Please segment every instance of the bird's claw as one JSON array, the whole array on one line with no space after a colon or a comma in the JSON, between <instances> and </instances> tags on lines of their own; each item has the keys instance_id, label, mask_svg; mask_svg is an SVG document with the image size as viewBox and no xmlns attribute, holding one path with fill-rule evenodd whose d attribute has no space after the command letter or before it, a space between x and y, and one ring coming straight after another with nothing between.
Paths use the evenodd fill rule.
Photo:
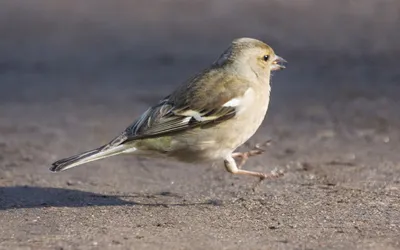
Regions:
<instances>
[{"instance_id":1,"label":"bird's claw","mask_svg":"<svg viewBox=\"0 0 400 250\"><path fill-rule=\"evenodd\" d=\"M284 175L284 170L281 170L276 169L272 170L269 174L264 174L261 176L260 177L260 181L264 181L262 180L267 179L278 178Z\"/></svg>"},{"instance_id":2,"label":"bird's claw","mask_svg":"<svg viewBox=\"0 0 400 250\"><path fill-rule=\"evenodd\" d=\"M254 184L252 188L253 192L255 192L257 187L258 187L261 182L266 179L275 179L284 176L284 170L279 170L275 168L275 169L271 171L271 172L267 174L263 174L259 177L259 181L258 181Z\"/></svg>"}]
</instances>

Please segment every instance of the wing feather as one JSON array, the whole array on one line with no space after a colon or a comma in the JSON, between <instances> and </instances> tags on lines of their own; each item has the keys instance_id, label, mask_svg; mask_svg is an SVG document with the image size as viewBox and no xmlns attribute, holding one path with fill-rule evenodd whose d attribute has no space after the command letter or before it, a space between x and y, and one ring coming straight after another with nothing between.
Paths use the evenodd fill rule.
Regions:
<instances>
[{"instance_id":1,"label":"wing feather","mask_svg":"<svg viewBox=\"0 0 400 250\"><path fill-rule=\"evenodd\" d=\"M134 140L158 137L164 136L199 127L209 127L233 118L236 114L238 106L223 105L236 98L241 98L249 87L249 83L242 79L240 80L236 77L227 77L215 71L210 70L207 72L203 72L202 76L197 76L193 78L179 88L171 95L163 99L156 105L150 108L134 123L125 130L120 136L113 140L119 144ZM186 97L183 100L182 96Z\"/></svg>"}]
</instances>

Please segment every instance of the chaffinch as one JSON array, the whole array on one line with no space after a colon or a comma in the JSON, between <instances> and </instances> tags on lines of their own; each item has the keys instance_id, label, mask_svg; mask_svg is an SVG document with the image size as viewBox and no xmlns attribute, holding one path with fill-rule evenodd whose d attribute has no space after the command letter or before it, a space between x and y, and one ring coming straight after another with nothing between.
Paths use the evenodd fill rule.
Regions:
<instances>
[{"instance_id":1,"label":"chaffinch","mask_svg":"<svg viewBox=\"0 0 400 250\"><path fill-rule=\"evenodd\" d=\"M109 143L98 148L67 158L54 162L50 170L56 172L68 169L86 163L120 154L131 154L152 157L168 157L180 161L192 163L223 161L227 171L234 174L241 174L255 176L261 179L281 176L282 172L261 173L241 169L248 157L263 152L259 149L243 153L233 152L251 137L260 126L266 114L269 104L271 87L270 82L271 71L286 68L282 65L287 61L276 55L271 47L259 40L248 38L240 38L232 41L230 45L211 66L186 81L173 92L143 113L138 119L123 132ZM236 159L240 159L237 164Z\"/></svg>"}]
</instances>

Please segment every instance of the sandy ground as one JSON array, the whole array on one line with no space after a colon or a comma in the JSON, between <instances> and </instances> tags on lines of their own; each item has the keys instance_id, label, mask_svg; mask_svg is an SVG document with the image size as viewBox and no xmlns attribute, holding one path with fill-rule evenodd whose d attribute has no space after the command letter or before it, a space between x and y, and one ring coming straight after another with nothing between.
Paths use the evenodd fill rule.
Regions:
<instances>
[{"instance_id":1,"label":"sandy ground","mask_svg":"<svg viewBox=\"0 0 400 250\"><path fill-rule=\"evenodd\" d=\"M0 249L400 249L400 167L399 163L400 115L398 53L393 39L375 40L353 34L362 20L345 28L350 36L332 41L325 32L320 36L302 36L299 32L308 19L301 19L297 30L293 27L281 33L266 34L260 24L254 28L257 20L262 20L263 12L257 11L257 19L237 1L235 6L248 16L253 30L246 33L272 42L278 53L289 61L288 68L274 75L271 107L264 124L242 151L257 143L273 140L266 153L250 159L245 168L261 171L285 170L286 175L280 179L265 181L253 192L254 179L242 176L233 176L220 167L190 165L125 156L111 158L57 174L49 173L48 168L53 161L106 143L128 125L150 105L167 94L184 79L214 60L233 36L237 36L246 28L245 24L217 34L208 24L217 17L219 12L212 12L214 19L201 26L200 15L190 17L188 12L183 20L173 21L167 10L161 8L160 21L136 17L152 27L167 25L172 32L162 32L150 45L144 37L114 35L121 31L112 26L85 37L78 28L79 15L86 15L94 23L110 17L88 15L95 13L106 13L83 7L71 19L58 18L70 29L57 32L45 25L37 25L35 32L26 33L11 29L3 21L0 31L8 35L1 45L0 78ZM370 25L375 35L385 34L394 37L392 24L398 20L387 15L382 30ZM300 16L307 11L306 1L298 1L305 6L281 6L281 12ZM62 1L55 1L60 4L58 9L50 4L41 10L57 16L59 10L77 10ZM192 32L187 41L180 40L188 31L178 25L187 21L201 33ZM38 13L40 8L15 8L9 1L11 13ZM15 26L33 29L14 15L2 16L2 21L19 19ZM123 12L116 23L130 23L134 18ZM353 17L367 17L373 5L371 0L365 11ZM319 26L310 26L316 32L334 24L321 22ZM276 13L263 18L280 21L281 14ZM323 18L335 17L334 7L323 7L332 10ZM236 20L234 16L222 12L224 20ZM34 18L24 15L27 20L38 22L46 17ZM325 41L330 41L333 47L323 49ZM109 37L108 41L97 44L97 39ZM65 42L65 32L75 37ZM25 43L24 36L31 38L31 43ZM97 50L90 47L90 43L99 46ZM284 22L281 29L292 26ZM127 24L120 29L126 34ZM115 49L112 36L118 41ZM292 40L299 36L298 44Z\"/></svg>"}]
</instances>

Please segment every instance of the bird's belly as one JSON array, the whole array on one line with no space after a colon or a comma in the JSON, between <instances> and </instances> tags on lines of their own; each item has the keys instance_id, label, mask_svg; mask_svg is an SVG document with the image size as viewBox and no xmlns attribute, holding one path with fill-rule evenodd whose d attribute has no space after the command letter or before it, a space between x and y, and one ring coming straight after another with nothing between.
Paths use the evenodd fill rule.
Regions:
<instances>
[{"instance_id":1,"label":"bird's belly","mask_svg":"<svg viewBox=\"0 0 400 250\"><path fill-rule=\"evenodd\" d=\"M266 111L265 112L261 112L258 114L253 114L246 117L245 122L232 123L231 125L227 124L227 127L231 129L232 132L227 136L232 143L230 146L233 152L237 147L239 147L240 146L252 137L258 129L262 123L264 119Z\"/></svg>"},{"instance_id":2,"label":"bird's belly","mask_svg":"<svg viewBox=\"0 0 400 250\"><path fill-rule=\"evenodd\" d=\"M141 148L149 152L153 151L180 161L189 162L209 162L224 159L245 142L257 131L263 120L267 111L269 98L262 97L254 100L254 105L262 105L262 107L256 106L257 107L250 106L248 110L244 110L244 112L231 119L211 127L197 128L173 135L157 138L144 140L139 144L135 143ZM266 106L261 104L266 101Z\"/></svg>"},{"instance_id":3,"label":"bird's belly","mask_svg":"<svg viewBox=\"0 0 400 250\"><path fill-rule=\"evenodd\" d=\"M206 162L224 159L228 155L229 155L238 147L247 141L257 130L263 121L266 112L267 111L247 117L244 122L242 116L238 122L235 118L217 125L211 129L210 128L204 129L198 128L175 137L172 141L171 148L172 150L168 152L168 155L181 161L192 162ZM251 127L248 123L252 123Z\"/></svg>"}]
</instances>

